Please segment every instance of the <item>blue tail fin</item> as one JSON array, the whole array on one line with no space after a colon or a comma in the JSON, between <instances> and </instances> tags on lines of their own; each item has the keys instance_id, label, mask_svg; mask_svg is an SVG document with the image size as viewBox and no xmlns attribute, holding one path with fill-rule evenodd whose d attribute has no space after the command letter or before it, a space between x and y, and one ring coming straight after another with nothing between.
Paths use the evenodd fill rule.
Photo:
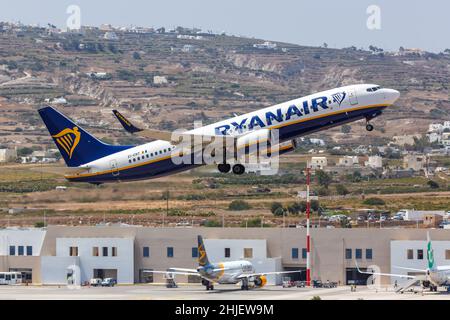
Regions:
<instances>
[{"instance_id":1,"label":"blue tail fin","mask_svg":"<svg viewBox=\"0 0 450 320\"><path fill-rule=\"evenodd\" d=\"M47 106L40 109L38 111L48 130L65 161L69 167L76 167L109 155L133 147L131 146L115 146L106 144L97 139L58 111L51 107Z\"/></svg>"}]
</instances>

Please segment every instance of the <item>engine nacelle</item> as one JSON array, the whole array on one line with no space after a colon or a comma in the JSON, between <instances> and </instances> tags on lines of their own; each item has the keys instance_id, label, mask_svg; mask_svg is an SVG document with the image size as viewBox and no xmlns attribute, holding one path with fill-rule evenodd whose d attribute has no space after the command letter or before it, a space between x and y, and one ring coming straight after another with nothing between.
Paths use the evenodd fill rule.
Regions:
<instances>
[{"instance_id":1,"label":"engine nacelle","mask_svg":"<svg viewBox=\"0 0 450 320\"><path fill-rule=\"evenodd\" d=\"M254 283L255 287L261 288L262 287L266 285L267 283L267 277L262 275L260 276L256 276L254 280Z\"/></svg>"},{"instance_id":2,"label":"engine nacelle","mask_svg":"<svg viewBox=\"0 0 450 320\"><path fill-rule=\"evenodd\" d=\"M248 152L248 150L254 148L253 150L256 150L256 148L259 144L259 147L267 148L270 144L271 135L269 129L261 129L248 133L243 136L238 138L236 142L237 149L241 152Z\"/></svg>"}]
</instances>

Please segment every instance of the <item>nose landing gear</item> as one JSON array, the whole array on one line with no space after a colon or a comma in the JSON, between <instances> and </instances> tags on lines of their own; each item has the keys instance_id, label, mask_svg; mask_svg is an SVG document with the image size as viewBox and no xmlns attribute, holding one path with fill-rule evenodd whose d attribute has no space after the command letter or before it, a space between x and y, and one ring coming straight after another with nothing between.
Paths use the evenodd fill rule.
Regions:
<instances>
[{"instance_id":1,"label":"nose landing gear","mask_svg":"<svg viewBox=\"0 0 450 320\"><path fill-rule=\"evenodd\" d=\"M369 132L374 130L374 126L372 124L368 123L366 125L366 130L369 131Z\"/></svg>"}]
</instances>

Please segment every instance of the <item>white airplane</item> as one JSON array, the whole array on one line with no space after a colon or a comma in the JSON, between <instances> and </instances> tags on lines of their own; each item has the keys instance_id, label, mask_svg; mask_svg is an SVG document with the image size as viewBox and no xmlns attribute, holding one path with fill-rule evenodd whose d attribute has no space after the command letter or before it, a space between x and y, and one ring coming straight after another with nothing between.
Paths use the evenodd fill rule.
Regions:
<instances>
[{"instance_id":1,"label":"white airplane","mask_svg":"<svg viewBox=\"0 0 450 320\"><path fill-rule=\"evenodd\" d=\"M281 154L295 149L295 138L361 119L366 119L366 129L372 132L373 126L369 121L382 114L383 110L393 104L400 96L398 91L370 84L358 84L332 89L289 101L198 128L182 132L180 136L184 142L193 139L193 145L200 146L201 154L206 154L209 146L204 144L204 140L211 140L232 142L232 152L227 149L220 161L215 162L220 172L226 173L231 170L234 174L244 174L245 165L236 160L237 151L243 149L245 153L249 153L249 145L266 141L270 145L266 150L274 150ZM39 113L43 120L70 170L66 177L69 181L84 182L99 184L107 182L149 179L190 169L206 163L190 162L179 163L173 160L183 154L185 146L178 141L174 142L172 132L148 129L140 129L114 109L114 113L125 129L131 133L155 140L138 146L128 146L108 145L97 139L53 108L48 106L40 109ZM272 138L274 131L278 133L278 140ZM195 141L200 139L200 145Z\"/></svg>"},{"instance_id":2,"label":"white airplane","mask_svg":"<svg viewBox=\"0 0 450 320\"><path fill-rule=\"evenodd\" d=\"M423 273L423 275L413 275L397 274L383 273L369 272L361 271L356 264L359 273L383 276L397 277L402 278L409 279L409 281L407 282L396 291L402 293L409 288L413 286L418 282L420 282L424 288L430 288L430 291L437 291L438 286L443 286L450 287L450 265L442 266L436 266L430 236L428 231L427 236L427 264L429 266L425 269L420 269L397 266L393 266L398 269L413 271L417 273Z\"/></svg>"},{"instance_id":3,"label":"white airplane","mask_svg":"<svg viewBox=\"0 0 450 320\"><path fill-rule=\"evenodd\" d=\"M202 283L206 288L206 290L214 290L214 283L223 284L236 284L241 282L241 290L249 290L249 288L260 288L267 284L267 275L273 275L302 272L301 270L291 271L267 272L256 272L251 262L246 260L231 261L215 263L210 263L206 251L202 237L199 234L198 239L198 258L199 266L197 269L179 268L170 268L166 271L150 271L153 273L157 273L177 275L199 275L202 279Z\"/></svg>"}]
</instances>

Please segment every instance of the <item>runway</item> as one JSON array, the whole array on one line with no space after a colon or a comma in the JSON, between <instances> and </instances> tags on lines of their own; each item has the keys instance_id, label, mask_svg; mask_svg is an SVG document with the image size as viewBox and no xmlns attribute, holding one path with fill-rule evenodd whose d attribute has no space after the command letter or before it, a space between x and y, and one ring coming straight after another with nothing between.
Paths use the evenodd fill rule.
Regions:
<instances>
[{"instance_id":1,"label":"runway","mask_svg":"<svg viewBox=\"0 0 450 320\"><path fill-rule=\"evenodd\" d=\"M437 293L419 290L417 293L407 292L400 294L393 292L392 288L370 289L366 287L358 287L356 292L351 292L350 287L344 286L329 289L317 288L283 288L279 286L268 286L263 288L246 291L241 291L237 286L218 286L212 291L206 291L201 285L182 285L177 288L167 288L163 285L155 285L131 285L110 287L87 287L71 288L64 286L0 286L0 300L195 300L199 301L206 300L284 300L309 300L316 296L323 300L417 300L450 300L450 295L443 291Z\"/></svg>"}]
</instances>

